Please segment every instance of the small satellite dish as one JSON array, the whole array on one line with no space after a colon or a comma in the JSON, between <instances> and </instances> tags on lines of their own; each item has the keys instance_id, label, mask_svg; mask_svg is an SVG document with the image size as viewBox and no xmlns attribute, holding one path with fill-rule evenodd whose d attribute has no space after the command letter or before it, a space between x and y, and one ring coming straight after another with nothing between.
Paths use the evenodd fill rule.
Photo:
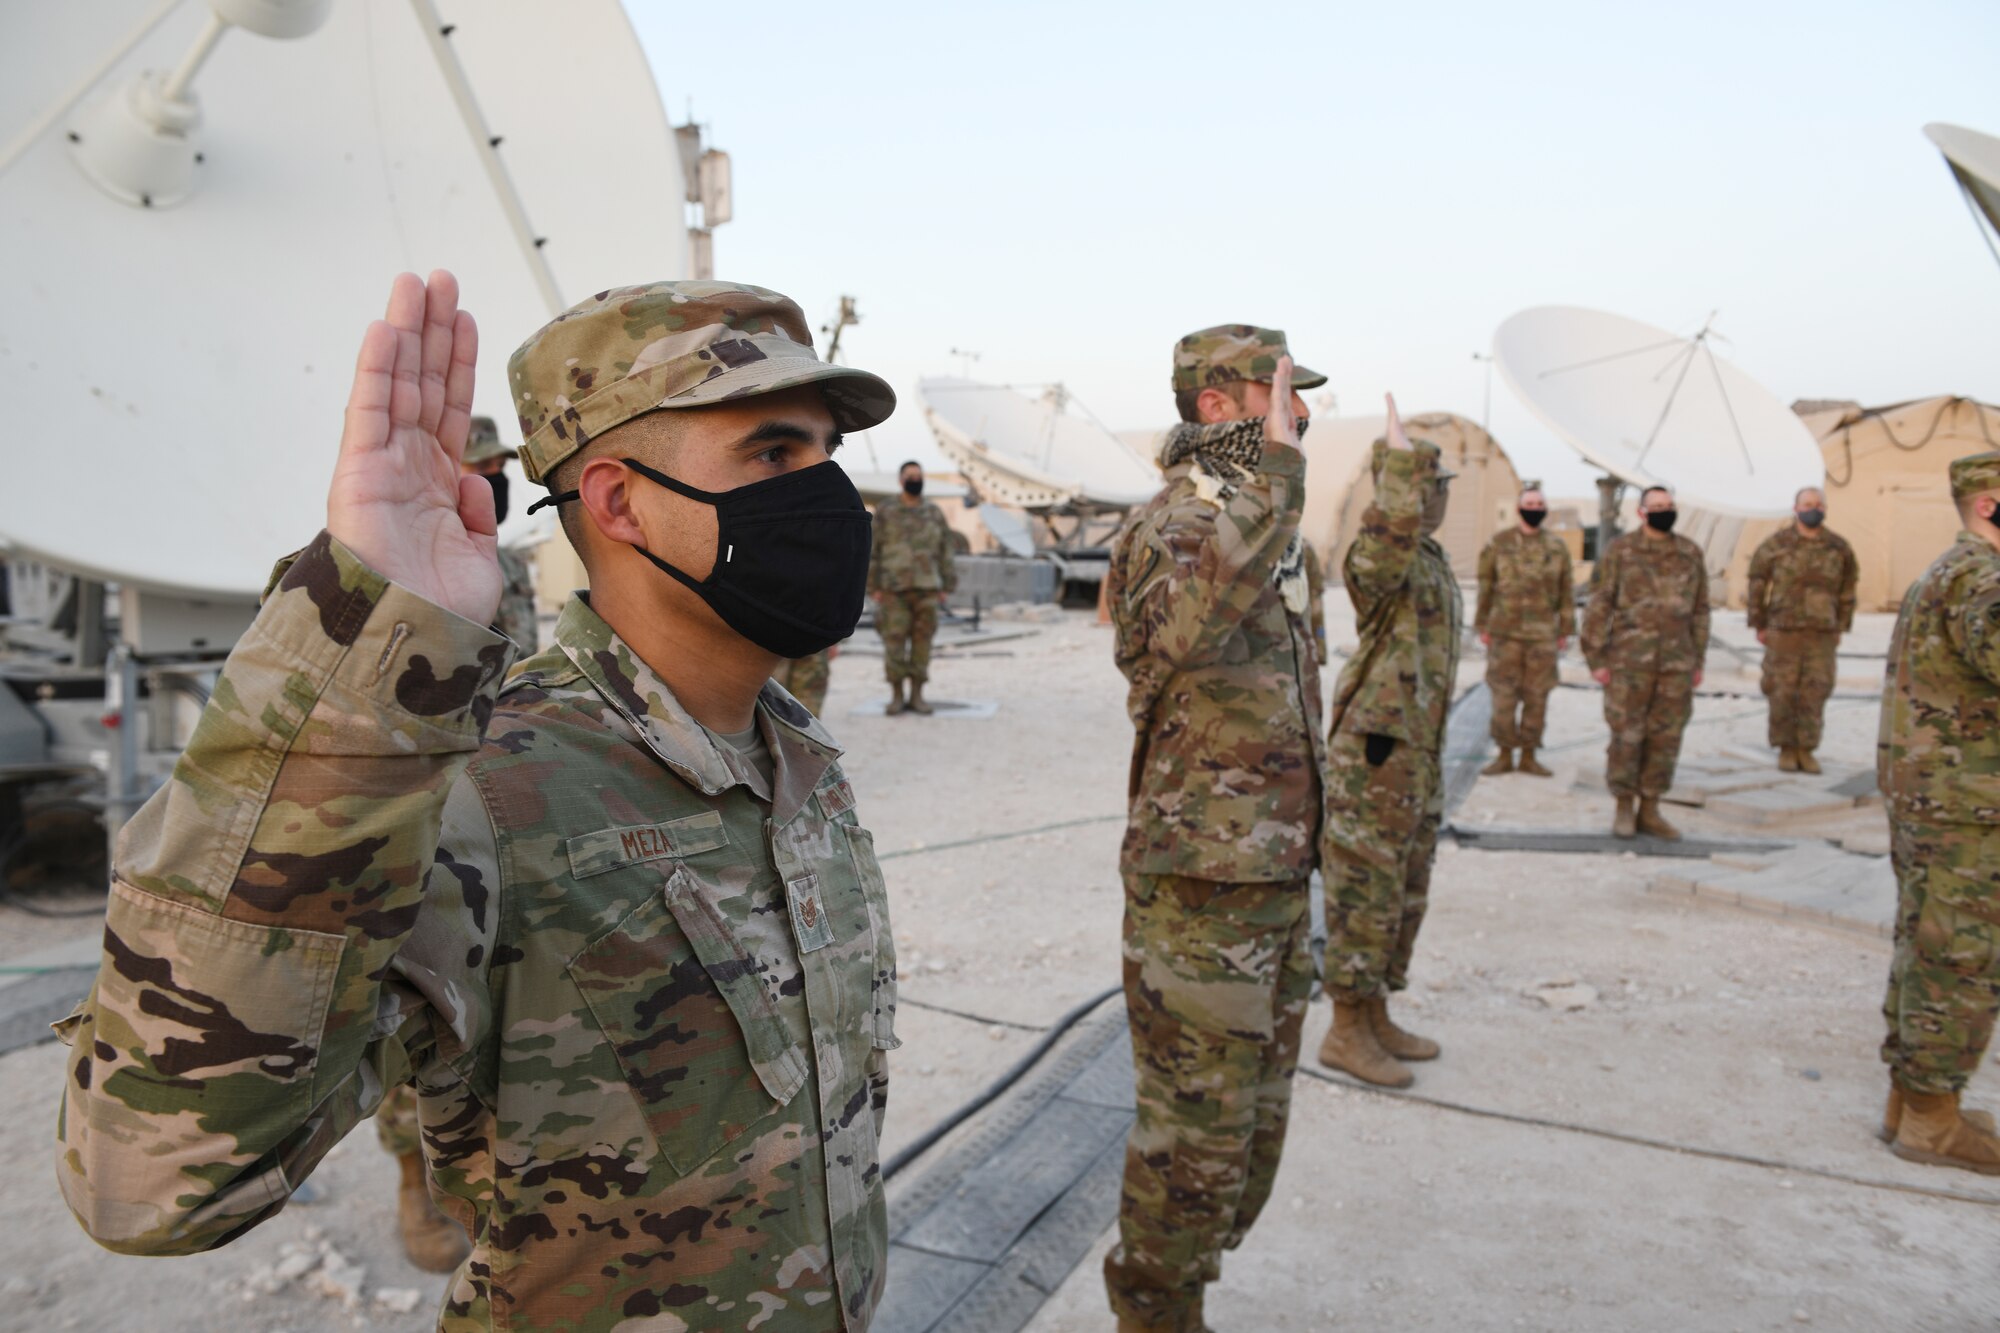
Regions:
<instances>
[{"instance_id":1,"label":"small satellite dish","mask_svg":"<svg viewBox=\"0 0 2000 1333\"><path fill-rule=\"evenodd\" d=\"M1800 419L1758 383L1713 352L1711 326L1685 337L1609 313L1552 305L1521 311L1503 322L1494 335L1494 357L1504 381L1538 418L1586 459L1632 485L1669 485L1685 503L1738 518L1788 515L1798 488L1823 484L1825 466L1818 444Z\"/></svg>"},{"instance_id":2,"label":"small satellite dish","mask_svg":"<svg viewBox=\"0 0 2000 1333\"><path fill-rule=\"evenodd\" d=\"M988 385L956 377L920 380L918 391L929 426L943 451L986 500L1035 511L1074 505L1092 508L1124 508L1147 500L1160 489L1159 473L1099 423L1069 411L1073 398L1059 385L1047 386L1032 398L1012 387Z\"/></svg>"},{"instance_id":3,"label":"small satellite dish","mask_svg":"<svg viewBox=\"0 0 2000 1333\"><path fill-rule=\"evenodd\" d=\"M96 0L10 7L0 59L0 283L0 389L14 408L0 508L0 543L82 575L150 590L229 599L255 597L274 556L303 543L324 521L324 499L358 340L399 269L452 268L482 331L475 410L513 428L505 361L517 343L570 301L602 288L686 272L685 187L677 149L649 66L617 0L342 0ZM522 532L519 502L504 539Z\"/></svg>"},{"instance_id":4,"label":"small satellite dish","mask_svg":"<svg viewBox=\"0 0 2000 1333\"><path fill-rule=\"evenodd\" d=\"M2000 246L1996 246L1996 235L2000 235L2000 138L1941 122L1924 126L1924 133L1942 153L1971 210L1990 251L2000 260Z\"/></svg>"}]
</instances>

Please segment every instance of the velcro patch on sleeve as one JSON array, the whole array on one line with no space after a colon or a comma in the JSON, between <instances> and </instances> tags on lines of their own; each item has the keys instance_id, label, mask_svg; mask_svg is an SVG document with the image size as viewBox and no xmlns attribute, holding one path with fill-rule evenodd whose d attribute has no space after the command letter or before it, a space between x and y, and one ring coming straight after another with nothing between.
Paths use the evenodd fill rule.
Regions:
<instances>
[{"instance_id":1,"label":"velcro patch on sleeve","mask_svg":"<svg viewBox=\"0 0 2000 1333\"><path fill-rule=\"evenodd\" d=\"M572 837L565 844L574 877L580 878L603 873L631 864L684 856L729 845L721 814L705 812L664 823L610 828Z\"/></svg>"}]
</instances>

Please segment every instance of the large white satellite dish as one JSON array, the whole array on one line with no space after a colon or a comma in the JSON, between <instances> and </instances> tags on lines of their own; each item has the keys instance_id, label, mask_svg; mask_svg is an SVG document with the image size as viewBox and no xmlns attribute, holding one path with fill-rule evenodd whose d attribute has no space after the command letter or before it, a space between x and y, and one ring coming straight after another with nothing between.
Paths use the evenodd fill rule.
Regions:
<instances>
[{"instance_id":1,"label":"large white satellite dish","mask_svg":"<svg viewBox=\"0 0 2000 1333\"><path fill-rule=\"evenodd\" d=\"M1924 126L1924 133L1941 152L1975 216L1975 222L1996 258L2000 260L2000 247L1995 246L1995 236L2000 234L2000 138L1962 127L1941 123L1932 123Z\"/></svg>"},{"instance_id":2,"label":"large white satellite dish","mask_svg":"<svg viewBox=\"0 0 2000 1333\"><path fill-rule=\"evenodd\" d=\"M650 70L616 0L274 0L215 0L218 11L319 10L306 33L224 30L201 0L11 5L0 61L0 390L12 407L0 508L0 542L78 573L138 587L226 598L256 594L274 555L302 544L324 521L324 498L358 339L400 269L452 268L482 331L476 408L514 435L504 362L517 343L563 305L606 287L678 276L686 270L685 192L680 158ZM199 113L154 114L185 71Z\"/></svg>"},{"instance_id":3,"label":"large white satellite dish","mask_svg":"<svg viewBox=\"0 0 2000 1333\"><path fill-rule=\"evenodd\" d=\"M1671 486L1684 502L1731 517L1776 517L1790 513L1797 489L1824 483L1824 463L1817 443L1800 418L1754 380L1713 353L1709 328L1685 337L1609 313L1552 305L1521 311L1503 322L1494 335L1494 358L1504 380L1538 418L1591 462L1630 484Z\"/></svg>"},{"instance_id":4,"label":"large white satellite dish","mask_svg":"<svg viewBox=\"0 0 2000 1333\"><path fill-rule=\"evenodd\" d=\"M985 500L1033 511L1075 505L1118 509L1145 501L1160 489L1160 474L1100 424L1069 411L1070 397L1058 384L1031 398L1011 387L988 385L957 378L922 379L917 387L927 421L942 450Z\"/></svg>"}]
</instances>

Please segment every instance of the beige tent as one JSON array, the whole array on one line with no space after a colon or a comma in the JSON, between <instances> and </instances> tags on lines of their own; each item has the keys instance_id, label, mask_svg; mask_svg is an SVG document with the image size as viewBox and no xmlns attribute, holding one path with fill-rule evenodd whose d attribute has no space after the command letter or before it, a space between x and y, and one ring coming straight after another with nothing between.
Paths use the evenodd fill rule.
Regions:
<instances>
[{"instance_id":1,"label":"beige tent","mask_svg":"<svg viewBox=\"0 0 2000 1333\"><path fill-rule=\"evenodd\" d=\"M1468 582L1476 577L1478 554L1490 537L1513 521L1522 479L1500 445L1476 423L1452 413L1427 413L1404 418L1408 434L1435 442L1442 452L1445 468L1456 472L1447 518L1438 535L1458 576ZM1320 417L1314 418L1303 443L1308 462L1303 532L1321 555L1330 582L1337 582L1345 554L1358 532L1362 514L1375 496L1369 464L1372 442L1383 434L1386 417Z\"/></svg>"},{"instance_id":2,"label":"beige tent","mask_svg":"<svg viewBox=\"0 0 2000 1333\"><path fill-rule=\"evenodd\" d=\"M1955 458L2000 447L2000 408L1959 397L1937 397L1878 408L1864 408L1852 402L1799 402L1793 407L1820 441L1826 465L1827 523L1854 546L1859 565L1858 607L1864 611L1895 610L1907 588L1951 541L1960 524L1949 497L1948 465ZM1728 606L1743 606L1749 563L1758 545L1784 521L1715 519L1702 524L1711 570L1726 577Z\"/></svg>"}]
</instances>

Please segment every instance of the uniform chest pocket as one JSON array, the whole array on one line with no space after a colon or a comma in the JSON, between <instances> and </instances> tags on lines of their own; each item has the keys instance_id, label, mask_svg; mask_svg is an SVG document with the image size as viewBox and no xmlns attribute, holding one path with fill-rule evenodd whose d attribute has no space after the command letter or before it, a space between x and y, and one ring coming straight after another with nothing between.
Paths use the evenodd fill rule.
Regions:
<instances>
[{"instance_id":1,"label":"uniform chest pocket","mask_svg":"<svg viewBox=\"0 0 2000 1333\"><path fill-rule=\"evenodd\" d=\"M807 1054L793 1042L759 978L757 965L684 867L671 863L661 869L665 888L571 960L567 970L616 1059L663 1154L684 1175L796 1095L807 1079Z\"/></svg>"}]
</instances>

